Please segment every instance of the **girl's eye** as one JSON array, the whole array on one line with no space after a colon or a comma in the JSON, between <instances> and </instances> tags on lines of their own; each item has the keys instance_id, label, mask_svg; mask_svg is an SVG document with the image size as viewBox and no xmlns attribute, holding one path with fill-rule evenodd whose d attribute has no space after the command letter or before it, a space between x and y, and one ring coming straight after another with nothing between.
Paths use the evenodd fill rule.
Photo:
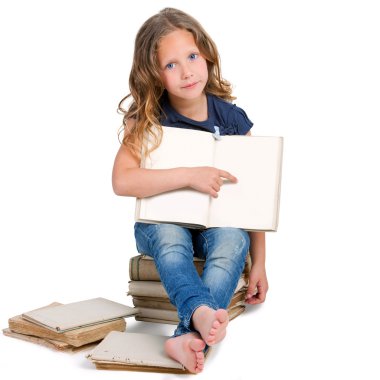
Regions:
<instances>
[{"instance_id":1,"label":"girl's eye","mask_svg":"<svg viewBox=\"0 0 380 380\"><path fill-rule=\"evenodd\" d=\"M175 63L170 63L166 65L166 68L170 70L173 69L174 69L175 65Z\"/></svg>"},{"instance_id":2,"label":"girl's eye","mask_svg":"<svg viewBox=\"0 0 380 380\"><path fill-rule=\"evenodd\" d=\"M199 54L195 53L191 53L193 54L190 54L189 58L191 59L189 60L194 60L198 58Z\"/></svg>"}]
</instances>

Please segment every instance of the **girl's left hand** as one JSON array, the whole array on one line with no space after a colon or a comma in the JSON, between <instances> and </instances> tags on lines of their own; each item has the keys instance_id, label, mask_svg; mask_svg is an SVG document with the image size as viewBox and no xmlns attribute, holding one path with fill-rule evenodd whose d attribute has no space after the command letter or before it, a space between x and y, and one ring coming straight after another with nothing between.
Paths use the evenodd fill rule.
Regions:
<instances>
[{"instance_id":1,"label":"girl's left hand","mask_svg":"<svg viewBox=\"0 0 380 380\"><path fill-rule=\"evenodd\" d=\"M267 292L269 287L268 288L268 283L266 273L265 266L258 265L252 266L249 277L249 284L246 296L245 302L252 305L257 304L263 303L265 301Z\"/></svg>"}]
</instances>

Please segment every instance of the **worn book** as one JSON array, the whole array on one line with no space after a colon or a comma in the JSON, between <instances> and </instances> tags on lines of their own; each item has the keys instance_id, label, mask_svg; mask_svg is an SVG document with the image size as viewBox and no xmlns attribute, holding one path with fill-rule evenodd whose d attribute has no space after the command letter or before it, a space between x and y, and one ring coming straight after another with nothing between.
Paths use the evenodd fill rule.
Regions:
<instances>
[{"instance_id":1,"label":"worn book","mask_svg":"<svg viewBox=\"0 0 380 380\"><path fill-rule=\"evenodd\" d=\"M145 297L134 296L132 300L135 307L140 308L145 308L161 310L170 310L177 311L176 307L166 298L156 298L147 296ZM240 302L245 300L246 290L241 290L234 294L228 307L229 308L233 307Z\"/></svg>"},{"instance_id":2,"label":"worn book","mask_svg":"<svg viewBox=\"0 0 380 380\"><path fill-rule=\"evenodd\" d=\"M102 339L111 331L124 331L126 327L126 323L123 318L119 318L109 321L64 332L58 332L47 328L24 319L21 315L17 315L8 320L8 327L12 333L23 335L19 336L13 335L14 337L25 338L24 340L34 341L36 343L43 343L37 339L27 339L26 337L31 336L45 340L49 343L44 345L53 346L57 349L61 349L73 347L81 347L91 343L96 342ZM63 304L55 302L40 309L46 309L58 306ZM9 333L4 335L10 335Z\"/></svg>"},{"instance_id":3,"label":"worn book","mask_svg":"<svg viewBox=\"0 0 380 380\"><path fill-rule=\"evenodd\" d=\"M141 321L157 322L171 324L178 324L179 322L177 311L160 309L152 308L138 307L138 313L135 317L136 320ZM229 321L233 320L236 316L240 315L245 309L245 305L244 301L240 301L233 306L228 307L227 310L229 317Z\"/></svg>"},{"instance_id":4,"label":"worn book","mask_svg":"<svg viewBox=\"0 0 380 380\"><path fill-rule=\"evenodd\" d=\"M170 337L165 336L136 333L132 333L110 332L107 336L87 357L95 364L97 369L105 369L154 372L171 373L185 374L189 372L178 362L167 356L164 350L165 341Z\"/></svg>"},{"instance_id":5,"label":"worn book","mask_svg":"<svg viewBox=\"0 0 380 380\"><path fill-rule=\"evenodd\" d=\"M96 325L107 322L134 315L137 311L133 308L101 297L92 299L30 311L22 314L22 318L38 325L42 326L47 329L61 333L85 327Z\"/></svg>"},{"instance_id":6,"label":"worn book","mask_svg":"<svg viewBox=\"0 0 380 380\"><path fill-rule=\"evenodd\" d=\"M153 196L136 200L135 220L140 222L155 223L175 223L193 228L226 227L234 227L252 231L277 231L278 224L282 160L283 142L283 137L253 136L222 136L217 139L210 133L195 130L167 127L162 127L163 135L161 144L141 161L141 167L147 169L166 169L178 167L191 167L210 166L230 172L239 180L235 183L225 180L217 198L190 188L184 188L167 192Z\"/></svg>"},{"instance_id":7,"label":"worn book","mask_svg":"<svg viewBox=\"0 0 380 380\"><path fill-rule=\"evenodd\" d=\"M135 256L131 257L129 261L129 272L130 280L135 281L160 281L160 277L156 268L153 258L147 255L140 254ZM205 260L195 257L194 258L193 263L199 275L201 275L203 271ZM244 270L244 273L248 275L251 267L251 262L250 257L251 256L247 255L247 259Z\"/></svg>"},{"instance_id":8,"label":"worn book","mask_svg":"<svg viewBox=\"0 0 380 380\"><path fill-rule=\"evenodd\" d=\"M65 352L76 352L82 350L87 350L93 348L99 340L95 342L83 345L76 347L64 342L52 339L43 338L36 336L18 333L14 332L11 329L7 328L3 330L3 334L6 336L33 343L47 347L54 350Z\"/></svg>"},{"instance_id":9,"label":"worn book","mask_svg":"<svg viewBox=\"0 0 380 380\"><path fill-rule=\"evenodd\" d=\"M168 299L168 295L161 282L153 281L129 281L129 289L127 294L133 296L146 296L158 298L164 298ZM242 275L238 282L237 286L234 292L235 293L247 287L248 285L247 279Z\"/></svg>"}]
</instances>

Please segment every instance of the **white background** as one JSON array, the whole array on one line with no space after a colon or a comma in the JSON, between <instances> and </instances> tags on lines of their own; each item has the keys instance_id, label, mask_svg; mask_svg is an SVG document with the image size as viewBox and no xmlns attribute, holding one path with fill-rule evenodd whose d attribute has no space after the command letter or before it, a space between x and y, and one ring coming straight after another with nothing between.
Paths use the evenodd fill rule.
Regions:
<instances>
[{"instance_id":1,"label":"white background","mask_svg":"<svg viewBox=\"0 0 380 380\"><path fill-rule=\"evenodd\" d=\"M374 362L379 356L379 245L378 241L379 195L380 60L379 55L380 15L375 1L156 1L40 1L1 1L0 12L1 57L0 64L0 137L1 193L0 202L1 298L0 327L5 328L9 317L55 301L66 303L100 296L131 304L126 296L129 258L136 254L133 233L134 199L114 196L111 186L111 171L118 144L117 133L122 117L116 113L118 101L128 93L128 81L135 35L142 22L165 6L174 6L189 12L203 24L219 47L224 77L233 82L237 105L244 108L254 122L253 133L260 135L283 135L285 144L279 232L267 236L267 266L270 288L265 305L253 307L231 324L227 338L212 353L200 378L253 379L379 379L380 369ZM171 375L97 371L82 353L66 354L0 335L0 377L8 379L35 378L170 379ZM145 324L127 320L130 330L170 335L173 327Z\"/></svg>"}]
</instances>

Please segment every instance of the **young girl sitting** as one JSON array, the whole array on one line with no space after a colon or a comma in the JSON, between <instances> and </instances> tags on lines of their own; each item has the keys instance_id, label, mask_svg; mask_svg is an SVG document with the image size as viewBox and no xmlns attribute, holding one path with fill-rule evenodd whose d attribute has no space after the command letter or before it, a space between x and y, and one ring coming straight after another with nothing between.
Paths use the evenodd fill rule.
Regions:
<instances>
[{"instance_id":1,"label":"young girl sitting","mask_svg":"<svg viewBox=\"0 0 380 380\"><path fill-rule=\"evenodd\" d=\"M120 102L119 108L123 113L123 140L115 159L113 171L113 188L117 195L142 198L186 187L217 197L225 179L235 183L237 178L221 168L209 167L179 167L162 170L140 169L141 156L148 153L144 135L149 134L156 138L156 147L160 142L160 135L154 127L161 126L192 129L213 133L217 130L220 135L249 134L252 124L243 110L232 104L231 85L221 77L219 58L216 46L204 29L194 18L179 10L167 8L145 21L136 36L133 64L130 76L130 94ZM180 322L173 336L166 341L165 350L168 355L183 364L190 372L199 373L204 368L204 349L219 342L225 337L228 320L227 308L242 272L248 251L251 253L252 265L246 299L250 305L264 302L268 286L265 269L265 235L261 232L249 232L234 228L214 228L195 230L172 224L157 224L135 223L135 235L138 251L153 257L162 282L172 303L176 306ZM204 271L200 278L193 264L194 255L205 259ZM129 96L132 100L126 110L122 105Z\"/></svg>"}]
</instances>

